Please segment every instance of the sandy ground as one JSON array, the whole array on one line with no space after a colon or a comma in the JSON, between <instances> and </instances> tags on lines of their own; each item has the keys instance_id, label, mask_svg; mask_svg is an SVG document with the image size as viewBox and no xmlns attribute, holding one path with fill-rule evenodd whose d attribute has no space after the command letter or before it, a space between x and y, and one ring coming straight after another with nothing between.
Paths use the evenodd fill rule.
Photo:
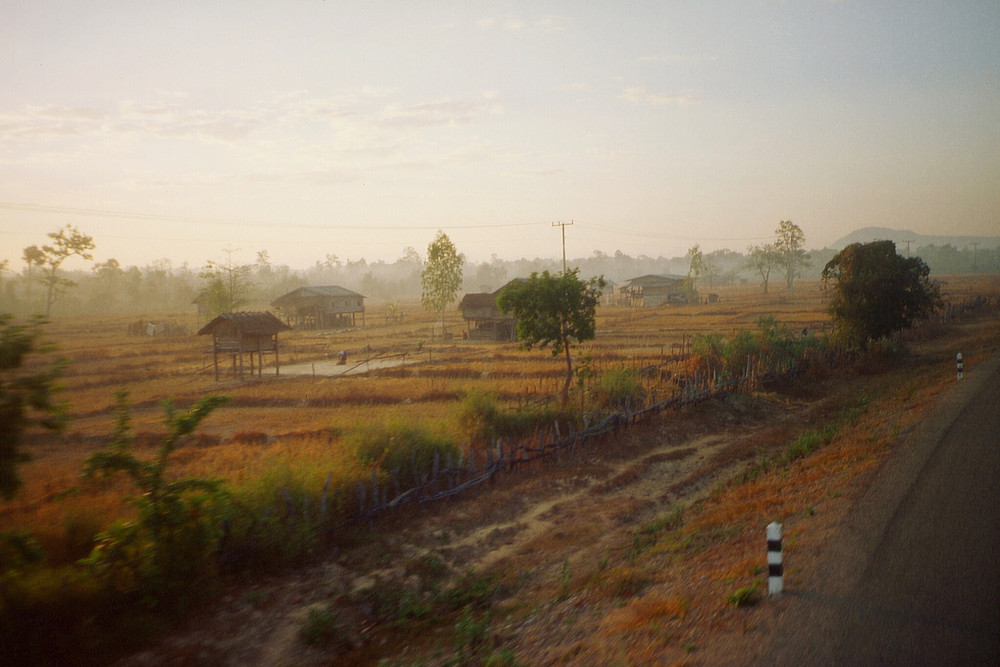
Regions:
<instances>
[{"instance_id":1,"label":"sandy ground","mask_svg":"<svg viewBox=\"0 0 1000 667\"><path fill-rule=\"evenodd\" d=\"M396 357L384 359L377 358L365 359L348 359L347 364L340 364L335 360L325 360L313 362L281 366L280 371L281 375L306 375L330 377L361 374L376 370L390 368L405 365L411 365L417 362Z\"/></svg>"}]
</instances>

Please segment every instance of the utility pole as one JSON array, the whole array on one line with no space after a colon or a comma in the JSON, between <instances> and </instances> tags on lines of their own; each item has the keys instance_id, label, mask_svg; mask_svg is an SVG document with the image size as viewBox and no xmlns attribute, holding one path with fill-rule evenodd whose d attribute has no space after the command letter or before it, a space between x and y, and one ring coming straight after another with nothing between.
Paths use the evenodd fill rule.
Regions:
<instances>
[{"instance_id":1,"label":"utility pole","mask_svg":"<svg viewBox=\"0 0 1000 667\"><path fill-rule=\"evenodd\" d=\"M978 245L981 243L977 242L972 242L971 244L973 247L973 274L978 273L977 261Z\"/></svg>"},{"instance_id":2,"label":"utility pole","mask_svg":"<svg viewBox=\"0 0 1000 667\"><path fill-rule=\"evenodd\" d=\"M910 255L910 244L914 241L910 240L902 240L901 242L906 244L907 252L907 257L911 256Z\"/></svg>"},{"instance_id":3,"label":"utility pole","mask_svg":"<svg viewBox=\"0 0 1000 667\"><path fill-rule=\"evenodd\" d=\"M562 253L563 273L565 273L567 269L565 239L565 227L573 225L573 221L572 220L568 222L559 221L550 223L554 227L558 226L561 227L562 239Z\"/></svg>"}]
</instances>

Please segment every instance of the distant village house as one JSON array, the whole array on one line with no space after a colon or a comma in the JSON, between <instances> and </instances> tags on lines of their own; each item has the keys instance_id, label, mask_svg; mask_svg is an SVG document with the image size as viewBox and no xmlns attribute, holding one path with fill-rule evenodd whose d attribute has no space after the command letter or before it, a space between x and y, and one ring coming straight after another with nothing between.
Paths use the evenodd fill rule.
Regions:
<instances>
[{"instance_id":1,"label":"distant village house","mask_svg":"<svg viewBox=\"0 0 1000 667\"><path fill-rule=\"evenodd\" d=\"M501 342L515 341L517 320L513 317L502 313L497 304L497 298L503 287L493 292L469 293L465 294L460 302L459 307L467 326L467 337L472 340L494 341Z\"/></svg>"},{"instance_id":2,"label":"distant village house","mask_svg":"<svg viewBox=\"0 0 1000 667\"><path fill-rule=\"evenodd\" d=\"M688 303L690 296L685 276L670 274L650 274L630 279L622 288L622 297L626 305L651 307L667 304L683 304Z\"/></svg>"},{"instance_id":3,"label":"distant village house","mask_svg":"<svg viewBox=\"0 0 1000 667\"><path fill-rule=\"evenodd\" d=\"M324 329L356 326L359 314L363 327L365 308L363 295L339 286L307 286L298 288L272 301L271 306L280 311L287 323L299 329Z\"/></svg>"}]
</instances>

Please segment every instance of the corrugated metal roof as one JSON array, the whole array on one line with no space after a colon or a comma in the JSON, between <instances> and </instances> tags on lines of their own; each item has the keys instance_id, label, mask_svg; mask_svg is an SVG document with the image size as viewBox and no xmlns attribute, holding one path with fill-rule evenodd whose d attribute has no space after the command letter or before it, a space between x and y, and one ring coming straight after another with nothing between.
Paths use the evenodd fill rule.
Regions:
<instances>
[{"instance_id":1,"label":"corrugated metal roof","mask_svg":"<svg viewBox=\"0 0 1000 667\"><path fill-rule=\"evenodd\" d=\"M269 312L236 312L220 314L198 331L198 335L202 335L214 333L218 327L225 325L232 325L244 333L259 335L273 334L285 330L292 329L279 319Z\"/></svg>"}]
</instances>

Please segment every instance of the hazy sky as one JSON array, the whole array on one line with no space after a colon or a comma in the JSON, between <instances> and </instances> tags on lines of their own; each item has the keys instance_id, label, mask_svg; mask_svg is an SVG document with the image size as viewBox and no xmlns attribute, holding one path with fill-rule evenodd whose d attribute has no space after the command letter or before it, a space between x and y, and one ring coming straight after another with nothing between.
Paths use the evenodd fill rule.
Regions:
<instances>
[{"instance_id":1,"label":"hazy sky","mask_svg":"<svg viewBox=\"0 0 1000 667\"><path fill-rule=\"evenodd\" d=\"M471 259L560 257L560 232L551 222L567 220L566 243L570 258L601 252L676 256L692 245L739 250L768 239L780 220L791 219L804 230L808 247L822 247L858 227L878 225L929 233L1000 235L1000 1L781 0L617 2L530 2L158 1L126 2L2 0L0 12L0 257L19 271L24 247L47 242L46 233L72 223L96 239L95 259L141 265L161 258L198 267L232 249L235 262L250 262L265 248L274 262L303 268L332 253L343 259L396 260L411 245L423 256L439 228Z\"/></svg>"}]
</instances>

